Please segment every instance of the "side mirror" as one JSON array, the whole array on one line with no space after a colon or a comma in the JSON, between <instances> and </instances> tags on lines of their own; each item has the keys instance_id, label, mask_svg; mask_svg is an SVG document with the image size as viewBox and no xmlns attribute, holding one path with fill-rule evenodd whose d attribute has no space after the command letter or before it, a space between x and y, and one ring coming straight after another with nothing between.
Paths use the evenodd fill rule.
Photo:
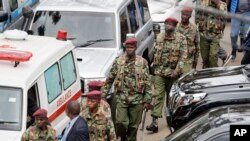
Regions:
<instances>
[{"instance_id":1,"label":"side mirror","mask_svg":"<svg viewBox=\"0 0 250 141\"><path fill-rule=\"evenodd\" d=\"M32 18L34 14L34 13L31 7L27 6L25 7L23 7L22 12L22 16L23 14L24 18Z\"/></svg>"},{"instance_id":2,"label":"side mirror","mask_svg":"<svg viewBox=\"0 0 250 141\"><path fill-rule=\"evenodd\" d=\"M30 8L32 7L27 6L25 7L23 7L22 12L22 14L24 18L21 28L21 30L29 32L27 33L30 34L34 34L28 31L30 25L32 21L32 19L34 15L34 13L32 9Z\"/></svg>"},{"instance_id":3,"label":"side mirror","mask_svg":"<svg viewBox=\"0 0 250 141\"><path fill-rule=\"evenodd\" d=\"M8 20L8 13L3 11L0 11L0 22L3 22Z\"/></svg>"}]
</instances>

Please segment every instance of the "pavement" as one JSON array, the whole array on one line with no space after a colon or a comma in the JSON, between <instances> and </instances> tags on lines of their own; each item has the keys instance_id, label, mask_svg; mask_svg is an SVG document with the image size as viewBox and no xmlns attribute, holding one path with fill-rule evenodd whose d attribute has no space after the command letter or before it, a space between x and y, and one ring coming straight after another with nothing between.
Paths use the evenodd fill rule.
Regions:
<instances>
[{"instance_id":1,"label":"pavement","mask_svg":"<svg viewBox=\"0 0 250 141\"><path fill-rule=\"evenodd\" d=\"M164 14L158 17L154 16L153 20L158 21L156 20L161 21L162 17L171 16L173 16L179 19L180 17L180 10L181 6L177 7L174 5L173 0L163 0L148 0L150 10L152 9L152 14ZM159 118L159 129L158 133L153 133L149 132L145 129L147 125L149 125L150 124L152 120L150 115L150 111L147 113L144 131L138 130L137 139L137 141L159 141L170 134L170 132L167 126L166 119L165 121L164 108L163 110L163 118ZM221 39L220 43L221 47L225 49L228 53L231 53L231 49L230 34L231 27L230 22L228 22L225 29L223 38ZM241 60L243 55L243 53L237 53L237 57L236 57L235 61L230 60L227 66L231 66L240 65ZM200 56L197 67L197 71L198 70L202 68L202 61ZM192 5L192 4L191 0L187 0L189 1L186 1L186 5ZM218 59L218 65L222 67L222 60ZM171 12L166 14L164 11ZM182 5L185 4L185 0L182 4ZM238 46L239 44L239 40L241 39L238 39ZM142 128L140 124L139 129ZM165 3L165 5L163 4L159 4L161 3ZM157 5L161 6L157 8ZM164 9L164 5L166 8L168 9ZM168 3L165 2L168 1Z\"/></svg>"}]
</instances>

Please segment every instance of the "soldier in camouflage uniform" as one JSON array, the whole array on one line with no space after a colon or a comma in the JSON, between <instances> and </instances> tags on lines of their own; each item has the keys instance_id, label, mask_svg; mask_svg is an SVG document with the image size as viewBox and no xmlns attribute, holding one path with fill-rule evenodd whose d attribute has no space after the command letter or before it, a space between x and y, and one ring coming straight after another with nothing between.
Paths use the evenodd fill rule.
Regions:
<instances>
[{"instance_id":1,"label":"soldier in camouflage uniform","mask_svg":"<svg viewBox=\"0 0 250 141\"><path fill-rule=\"evenodd\" d=\"M218 59L218 53L220 46L219 42L223 35L224 28L227 21L226 17L219 15L217 15L200 10L195 12L197 13L196 14L195 21L199 29L200 35L200 49L203 62L203 68L218 67L218 63L217 65ZM204 8L204 9L208 7L213 8L219 10L223 12L227 12L227 7L226 3L221 1L222 0L199 0L195 3L199 6Z\"/></svg>"},{"instance_id":2,"label":"soldier in camouflage uniform","mask_svg":"<svg viewBox=\"0 0 250 141\"><path fill-rule=\"evenodd\" d=\"M190 17L191 19L192 13L192 8L186 7L182 9L181 14L181 23L178 24L176 30L176 31L181 33L186 37L187 41L188 53L188 57L186 61L183 63L185 63L184 66L183 73L185 73L189 72L192 68L195 69L196 69L197 64L199 56L200 44L200 37L198 29L196 25L192 23L189 22Z\"/></svg>"},{"instance_id":3,"label":"soldier in camouflage uniform","mask_svg":"<svg viewBox=\"0 0 250 141\"><path fill-rule=\"evenodd\" d=\"M56 131L48 124L47 111L44 109L38 109L33 115L35 118L35 125L33 126L31 126L23 133L21 141L56 141Z\"/></svg>"},{"instance_id":4,"label":"soldier in camouflage uniform","mask_svg":"<svg viewBox=\"0 0 250 141\"><path fill-rule=\"evenodd\" d=\"M179 77L183 72L182 72L184 65L184 61L186 61L188 52L187 46L187 42L185 36L180 33L175 31L178 21L174 18L170 17L165 20L165 32L161 32L157 37L156 45L154 49L154 59L153 64L154 68L155 80L154 84L155 88L155 93L153 96L154 100L153 105L153 109L151 113L152 119L152 123L148 126L145 128L149 131L153 131L154 133L158 132L158 118L163 116L162 115L162 111L164 104L165 95L167 94L167 99L172 85Z\"/></svg>"},{"instance_id":5,"label":"soldier in camouflage uniform","mask_svg":"<svg viewBox=\"0 0 250 141\"><path fill-rule=\"evenodd\" d=\"M94 90L101 91L102 85L103 87L103 83L102 81L98 81L92 80L94 81L91 81L87 84L89 89L89 92ZM100 103L100 107L102 107L104 111L110 114L111 114L111 111L110 106L105 100L101 99ZM87 100L83 98L81 102L81 106L82 110L84 110L88 108L87 105Z\"/></svg>"},{"instance_id":6,"label":"soldier in camouflage uniform","mask_svg":"<svg viewBox=\"0 0 250 141\"><path fill-rule=\"evenodd\" d=\"M125 42L125 51L126 53L116 58L114 63L107 78L103 88L103 93L105 97L110 90L112 85L114 84L116 99L117 103L116 110L116 122L115 120L116 127L116 132L118 137L123 141L136 141L138 127L141 121L143 109L150 109L151 95L152 90L151 89L150 82L149 69L148 64L146 60L140 56L136 55L135 52L137 48L137 40L134 38L128 38Z\"/></svg>"},{"instance_id":7,"label":"soldier in camouflage uniform","mask_svg":"<svg viewBox=\"0 0 250 141\"><path fill-rule=\"evenodd\" d=\"M116 140L116 136L114 127L113 122L111 118L111 113L109 109L107 112L106 106L108 105L103 106L103 104L101 104L101 92L96 90L92 90L86 94L87 98L87 108L86 108L82 110L80 115L86 119L89 129L90 140L93 141L114 141Z\"/></svg>"}]
</instances>

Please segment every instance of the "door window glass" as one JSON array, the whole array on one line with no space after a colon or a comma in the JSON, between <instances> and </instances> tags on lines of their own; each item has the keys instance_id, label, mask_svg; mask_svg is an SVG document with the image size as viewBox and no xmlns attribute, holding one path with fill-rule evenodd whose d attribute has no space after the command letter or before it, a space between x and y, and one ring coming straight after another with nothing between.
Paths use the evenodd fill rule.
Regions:
<instances>
[{"instance_id":1,"label":"door window glass","mask_svg":"<svg viewBox=\"0 0 250 141\"><path fill-rule=\"evenodd\" d=\"M9 0L10 10L13 11L18 8L18 4L17 0Z\"/></svg>"},{"instance_id":2,"label":"door window glass","mask_svg":"<svg viewBox=\"0 0 250 141\"><path fill-rule=\"evenodd\" d=\"M129 29L128 24L126 11L125 11L121 13L120 18L120 26L121 30L120 28L121 34L121 42L123 43L126 39L126 34L129 33Z\"/></svg>"},{"instance_id":3,"label":"door window glass","mask_svg":"<svg viewBox=\"0 0 250 141\"><path fill-rule=\"evenodd\" d=\"M63 84L64 90L71 86L76 80L76 71L73 58L72 52L69 53L62 58L60 63L62 72Z\"/></svg>"},{"instance_id":4,"label":"door window glass","mask_svg":"<svg viewBox=\"0 0 250 141\"><path fill-rule=\"evenodd\" d=\"M135 32L139 27L138 20L137 22L138 19L137 14L136 7L134 3L135 2L131 2L128 6L127 8L128 10L130 22L131 29L132 33L136 33Z\"/></svg>"},{"instance_id":5,"label":"door window glass","mask_svg":"<svg viewBox=\"0 0 250 141\"><path fill-rule=\"evenodd\" d=\"M57 63L53 65L49 68L49 69L45 71L45 78L47 90L48 100L49 104L50 103L58 96L60 95L62 91L61 88L61 82L59 68L58 64Z\"/></svg>"},{"instance_id":6,"label":"door window glass","mask_svg":"<svg viewBox=\"0 0 250 141\"><path fill-rule=\"evenodd\" d=\"M142 23L144 24L150 19L150 15L148 5L147 0L137 0L138 2L139 10L141 14L142 18Z\"/></svg>"}]
</instances>

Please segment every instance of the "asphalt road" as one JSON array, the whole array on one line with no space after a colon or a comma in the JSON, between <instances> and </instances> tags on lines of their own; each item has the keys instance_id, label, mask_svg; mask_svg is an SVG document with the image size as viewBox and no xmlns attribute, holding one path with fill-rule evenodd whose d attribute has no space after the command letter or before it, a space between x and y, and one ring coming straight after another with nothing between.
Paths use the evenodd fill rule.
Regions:
<instances>
[{"instance_id":1,"label":"asphalt road","mask_svg":"<svg viewBox=\"0 0 250 141\"><path fill-rule=\"evenodd\" d=\"M145 128L144 127L144 131L138 130L137 139L139 141L158 141L170 134L170 131L168 130L166 120L165 121L164 108L163 110L163 118L160 118L159 121L159 132L157 133L153 133L149 132L145 129L147 125L149 125L150 124L152 120L150 115L150 111L148 112L147 112ZM181 6L177 7L179 6L175 7L175 10L177 11L173 11L172 12L174 6L173 3L172 3L167 0L147 0L149 1L149 5L151 3L153 4L151 5L148 6L153 10L154 14L158 13L163 14L167 11L171 11L170 13L170 17L171 16L175 17L179 19L180 17L180 13L179 13ZM224 32L224 36L221 40L220 45L229 53L231 53L230 31L231 29L230 22L229 22L226 27ZM230 60L227 66L231 66L240 65L240 62L242 58L243 53L237 53L237 57L235 61ZM200 56L198 63L197 69L201 69L202 67L202 61ZM170 2L165 5L166 7L171 9L172 10L166 9L164 9L164 4L162 5L161 6L160 2L166 2L166 1ZM160 20L161 17L156 17L154 16L153 20ZM219 64L217 65L222 66L222 62L219 58L218 63ZM193 4L189 1L187 1L188 5ZM160 5L159 9L155 6ZM164 16L168 15L169 14L165 14ZM139 128L140 130L141 126L141 124ZM151 8L152 6L153 5L153 7L154 8ZM238 43L239 45L239 40Z\"/></svg>"}]
</instances>

